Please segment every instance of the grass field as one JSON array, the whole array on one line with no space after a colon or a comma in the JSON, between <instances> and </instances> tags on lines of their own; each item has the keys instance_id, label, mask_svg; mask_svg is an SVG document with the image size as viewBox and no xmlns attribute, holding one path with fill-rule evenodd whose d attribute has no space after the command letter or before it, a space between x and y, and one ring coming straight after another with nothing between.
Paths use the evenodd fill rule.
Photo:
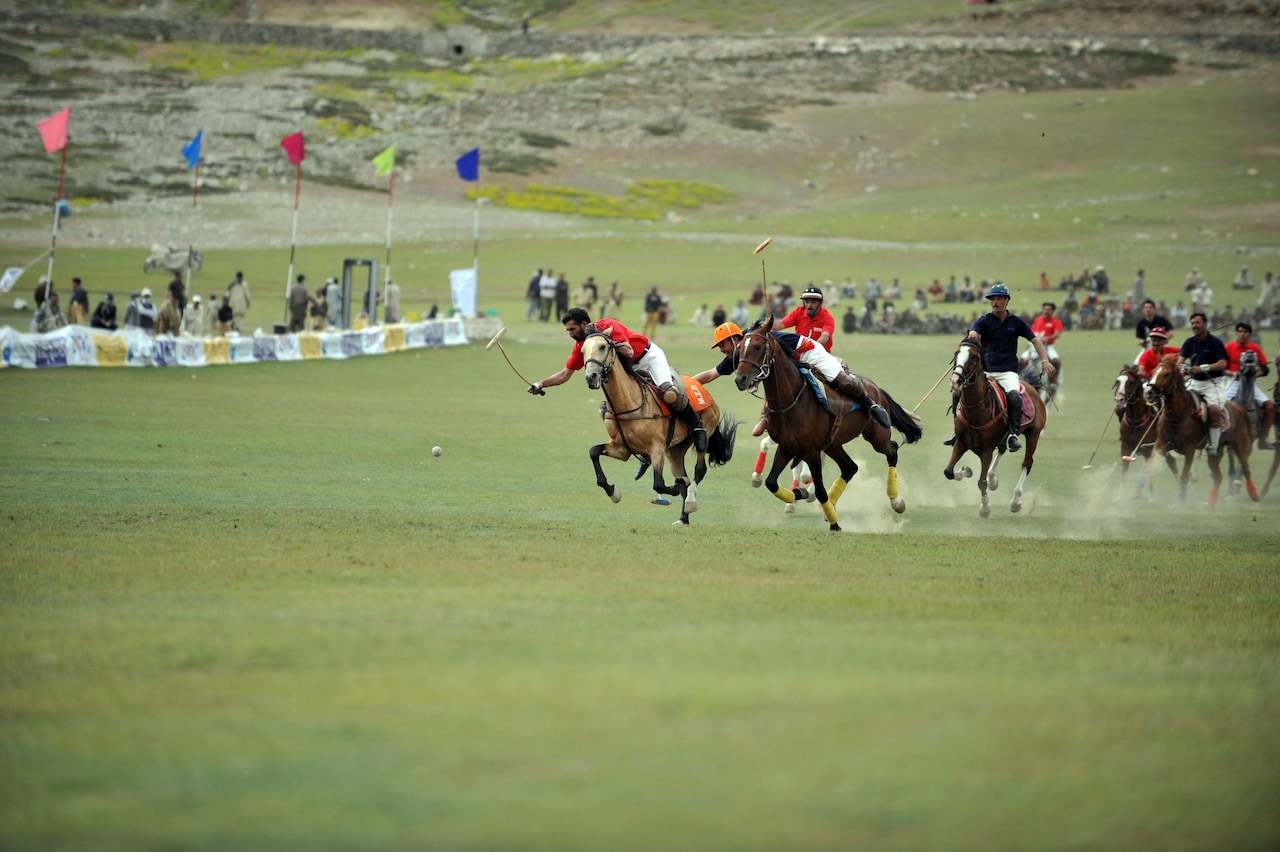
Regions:
<instances>
[{"instance_id":1,"label":"grass field","mask_svg":"<svg viewBox=\"0 0 1280 852\"><path fill-rule=\"evenodd\" d=\"M1130 331L1066 335L1062 411L1052 411L1021 514L1007 511L1018 455L1007 458L989 520L978 519L975 483L945 481L946 391L924 403L925 439L901 452L902 516L889 510L880 458L855 444L861 471L838 504L843 532L833 534L811 503L787 517L776 499L748 483L758 444L747 434L761 404L722 380L710 388L744 423L733 461L708 473L691 527L673 527L675 508L654 505L633 464L604 463L624 498L615 506L596 488L586 449L603 438L595 396L580 379L532 398L498 353L478 345L350 360L186 369L0 370L0 849L1273 849L1280 845L1280 487L1260 503L1229 497L1209 512L1205 466L1182 506L1167 472L1145 500L1120 483L1110 385L1137 347ZM1143 265L1156 298L1181 299L1181 276L1199 264L1227 302L1238 265L1276 266L1274 74L1204 72L1116 93L1002 95L966 103L922 95L866 112L867 145L913 155L875 178L851 173L803 199L797 186L821 164L725 158L701 174L742 194L741 206L673 226L569 221L556 233L486 232L479 301L509 324L506 352L530 379L559 370L569 349L560 325L523 322L522 290L536 266L623 282L629 323L649 282L670 294L683 321L658 337L682 373L712 365L708 331L682 323L699 303L743 299L762 274L751 248L769 234L768 278L792 281L901 276L910 289L951 274L1008 280L1018 309L1039 302L1032 280L1105 262L1120 293ZM840 336L837 351L911 410L948 367L953 338ZM459 205L460 229L396 243L407 311L447 303L446 270L471 265L470 207ZM110 209L78 212L59 247L59 280L81 273L94 295L165 284L138 274L144 252L76 239ZM213 249L195 289L220 292L237 268L255 284L252 326L280 321L287 250ZM317 284L347 257L382 257L377 239L368 245L302 244L299 267ZM859 4L847 18L804 4L805 20L851 28L858 16L898 16L891 4ZM818 137L838 137L859 114L791 116ZM4 239L0 265L24 264L48 243ZM6 296L0 322L27 327ZM1254 460L1259 485L1274 456Z\"/></svg>"}]
</instances>

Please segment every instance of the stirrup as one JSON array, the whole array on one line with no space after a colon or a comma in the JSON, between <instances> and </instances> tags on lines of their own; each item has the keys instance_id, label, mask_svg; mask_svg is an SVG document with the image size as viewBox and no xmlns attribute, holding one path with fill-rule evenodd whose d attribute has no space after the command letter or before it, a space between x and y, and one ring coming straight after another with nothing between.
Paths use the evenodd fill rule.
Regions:
<instances>
[{"instance_id":1,"label":"stirrup","mask_svg":"<svg viewBox=\"0 0 1280 852\"><path fill-rule=\"evenodd\" d=\"M1022 446L1017 433L1010 433L1006 445L1008 451L1012 452L1020 450Z\"/></svg>"},{"instance_id":2,"label":"stirrup","mask_svg":"<svg viewBox=\"0 0 1280 852\"><path fill-rule=\"evenodd\" d=\"M953 446L956 442L958 436L954 434L952 436L943 442L943 446Z\"/></svg>"}]
</instances>

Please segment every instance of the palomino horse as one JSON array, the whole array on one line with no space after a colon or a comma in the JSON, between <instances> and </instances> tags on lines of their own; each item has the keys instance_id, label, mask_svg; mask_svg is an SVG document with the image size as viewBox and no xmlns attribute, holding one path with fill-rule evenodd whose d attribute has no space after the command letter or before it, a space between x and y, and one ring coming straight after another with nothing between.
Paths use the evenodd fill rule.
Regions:
<instances>
[{"instance_id":1,"label":"palomino horse","mask_svg":"<svg viewBox=\"0 0 1280 852\"><path fill-rule=\"evenodd\" d=\"M1158 410L1146 400L1143 376L1140 369L1133 364L1123 365L1114 385L1115 412L1119 419L1119 436L1122 464L1122 480L1126 478L1130 463L1138 456L1150 460L1156 438L1154 425L1158 417ZM1138 476L1137 488L1141 491L1149 482L1145 468ZM1176 479L1178 474L1177 467L1172 458L1165 456L1165 461Z\"/></svg>"},{"instance_id":2,"label":"palomino horse","mask_svg":"<svg viewBox=\"0 0 1280 852\"><path fill-rule=\"evenodd\" d=\"M779 499L788 505L808 496L803 489L790 490L779 487L779 473L795 458L801 458L809 467L815 496L832 531L840 530L835 504L858 469L844 445L860 435L887 460L886 493L895 512L903 513L907 506L899 494L896 468L899 444L892 440L892 431L877 424L861 406L850 411L852 404L828 386L824 388L833 412L826 410L795 362L772 333L773 317L746 331L735 354L738 362L735 383L740 390L752 391L763 384L767 413L767 431L778 447L764 485ZM888 393L862 376L867 394L887 409L891 422L909 444L920 440L922 429ZM823 452L839 466L840 475L829 490L824 486L821 459Z\"/></svg>"},{"instance_id":3,"label":"palomino horse","mask_svg":"<svg viewBox=\"0 0 1280 852\"><path fill-rule=\"evenodd\" d=\"M1157 441L1153 452L1160 454L1173 450L1183 456L1182 470L1179 479L1179 501L1184 503L1196 450L1207 446L1209 431L1207 420L1201 419L1198 406L1203 404L1187 387L1181 371L1178 367L1176 353L1164 356L1149 382L1146 393L1151 400L1158 396L1163 398L1163 409L1156 427ZM1239 459L1249 495L1255 501L1261 498L1250 476L1249 453L1252 440L1243 410L1235 403L1227 402L1228 428L1224 429L1218 454L1205 453L1212 479L1212 486L1206 500L1211 509L1216 506L1222 479L1221 452L1228 444Z\"/></svg>"},{"instance_id":4,"label":"palomino horse","mask_svg":"<svg viewBox=\"0 0 1280 852\"><path fill-rule=\"evenodd\" d=\"M697 485L705 477L708 462L722 466L732 458L738 421L731 415L723 416L713 399L707 394L708 405L702 412L703 423L710 423L707 451L698 455L693 481L688 480L685 464L685 454L693 442L688 426L664 410L653 387L636 376L629 362L619 358L615 345L608 335L597 332L588 335L582 345L586 382L591 389L603 389L605 401L601 411L611 440L591 448L589 454L595 469L597 483L616 504L622 498L619 488L609 483L600 464L601 454L623 461L636 454L642 461L637 480L651 464L653 469L653 490L660 495L679 495L682 503L679 524L689 524L689 513L697 510ZM668 486L664 477L664 458L670 462L675 484Z\"/></svg>"},{"instance_id":5,"label":"palomino horse","mask_svg":"<svg viewBox=\"0 0 1280 852\"><path fill-rule=\"evenodd\" d=\"M996 469L1006 450L1008 431L1003 394L986 375L981 345L977 340L964 339L955 353L951 382L952 390L960 392L956 408L954 429L956 437L949 462L943 472L948 479L956 479L955 464L967 450L979 457L981 467L978 481L981 497L979 516L985 518L989 516L988 486L992 491L998 488ZM1039 438L1046 421L1046 409L1039 395L1022 384L1022 398L1032 403L1034 416L1021 430L1025 454L1020 476L1009 509L1015 513L1021 510L1024 484L1032 468ZM992 455L997 454L993 464Z\"/></svg>"}]
</instances>

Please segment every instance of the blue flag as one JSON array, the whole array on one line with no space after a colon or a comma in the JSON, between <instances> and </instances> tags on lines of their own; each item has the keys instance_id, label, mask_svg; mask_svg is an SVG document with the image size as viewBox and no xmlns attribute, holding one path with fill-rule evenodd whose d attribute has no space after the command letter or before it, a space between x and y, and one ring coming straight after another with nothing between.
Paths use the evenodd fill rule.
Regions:
<instances>
[{"instance_id":1,"label":"blue flag","mask_svg":"<svg viewBox=\"0 0 1280 852\"><path fill-rule=\"evenodd\" d=\"M479 174L480 154L480 148L475 148L465 154L456 161L457 170L460 178L466 181L478 181Z\"/></svg>"},{"instance_id":2,"label":"blue flag","mask_svg":"<svg viewBox=\"0 0 1280 852\"><path fill-rule=\"evenodd\" d=\"M198 164L201 156L202 128L191 141L187 145L182 148L182 154L187 160L189 169L194 169Z\"/></svg>"}]
</instances>

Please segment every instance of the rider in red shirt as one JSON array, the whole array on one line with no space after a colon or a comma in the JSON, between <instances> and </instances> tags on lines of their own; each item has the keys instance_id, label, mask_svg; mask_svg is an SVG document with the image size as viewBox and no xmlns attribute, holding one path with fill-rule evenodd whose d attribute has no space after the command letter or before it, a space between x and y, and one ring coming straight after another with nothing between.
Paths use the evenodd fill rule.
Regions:
<instances>
[{"instance_id":1,"label":"rider in red shirt","mask_svg":"<svg viewBox=\"0 0 1280 852\"><path fill-rule=\"evenodd\" d=\"M1250 339L1253 332L1251 324L1245 321L1239 321L1235 327L1237 336L1235 340L1225 344L1228 357L1227 373L1233 378L1224 395L1227 400L1233 400L1239 395L1240 383L1241 358L1246 353L1251 352L1256 356L1257 362L1256 378L1268 375L1269 371L1267 359L1261 346ZM1264 413L1263 422L1260 429L1260 449L1273 449L1269 436L1275 415L1273 402L1267 397L1255 380L1253 387L1254 400ZM1243 407L1247 407L1248 400L1235 400Z\"/></svg>"},{"instance_id":2,"label":"rider in red shirt","mask_svg":"<svg viewBox=\"0 0 1280 852\"><path fill-rule=\"evenodd\" d=\"M835 326L834 316L823 306L824 294L818 287L808 286L801 295L801 304L785 316L779 323L780 328L795 328L797 334L803 337L811 338L822 344L827 351L831 352Z\"/></svg>"},{"instance_id":3,"label":"rider in red shirt","mask_svg":"<svg viewBox=\"0 0 1280 852\"><path fill-rule=\"evenodd\" d=\"M1165 355L1172 354L1177 355L1180 351L1179 347L1167 345L1169 333L1164 327L1156 326L1149 331L1150 346L1143 350L1137 361L1137 365L1145 380L1150 380L1161 360Z\"/></svg>"}]
</instances>

